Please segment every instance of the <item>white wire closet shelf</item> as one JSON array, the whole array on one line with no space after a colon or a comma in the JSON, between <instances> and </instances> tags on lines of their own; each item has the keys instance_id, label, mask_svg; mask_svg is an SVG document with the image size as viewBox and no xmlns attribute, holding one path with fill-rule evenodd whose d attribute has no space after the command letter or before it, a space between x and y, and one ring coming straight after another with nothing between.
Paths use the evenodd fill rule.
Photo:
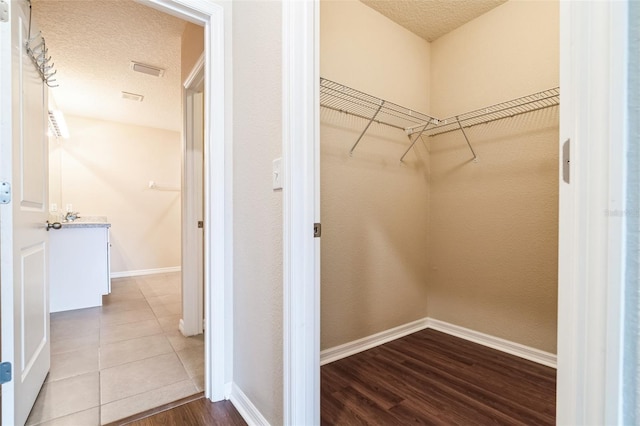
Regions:
<instances>
[{"instance_id":1,"label":"white wire closet shelf","mask_svg":"<svg viewBox=\"0 0 640 426\"><path fill-rule=\"evenodd\" d=\"M327 79L321 78L320 83L320 103L322 107L361 118L368 121L366 126L352 147L349 152L351 156L356 147L373 122L395 128L409 133L413 128L434 122L434 118L430 116L381 99Z\"/></svg>"},{"instance_id":2,"label":"white wire closet shelf","mask_svg":"<svg viewBox=\"0 0 640 426\"><path fill-rule=\"evenodd\" d=\"M402 107L321 77L320 88L320 102L322 107L352 115L368 120L368 123L350 151L351 155L373 121L374 122L400 129L406 132L410 139L411 143L400 159L402 161L418 140L423 136L434 136L454 131L460 130L464 137L475 160L477 156L464 130L478 125L509 118L559 105L559 87L553 88L455 116L440 120L425 114Z\"/></svg>"}]
</instances>

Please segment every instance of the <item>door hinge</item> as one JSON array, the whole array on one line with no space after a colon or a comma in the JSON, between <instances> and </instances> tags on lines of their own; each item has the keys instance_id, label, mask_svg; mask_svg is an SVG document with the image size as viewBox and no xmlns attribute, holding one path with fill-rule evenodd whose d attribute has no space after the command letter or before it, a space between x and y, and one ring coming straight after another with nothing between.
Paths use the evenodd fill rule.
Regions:
<instances>
[{"instance_id":1,"label":"door hinge","mask_svg":"<svg viewBox=\"0 0 640 426\"><path fill-rule=\"evenodd\" d=\"M10 362L2 362L4 363L0 363L0 385L11 381L12 379L12 366Z\"/></svg>"},{"instance_id":2,"label":"door hinge","mask_svg":"<svg viewBox=\"0 0 640 426\"><path fill-rule=\"evenodd\" d=\"M321 236L321 223L314 223L313 231L314 233L314 238L320 238Z\"/></svg>"},{"instance_id":3,"label":"door hinge","mask_svg":"<svg viewBox=\"0 0 640 426\"><path fill-rule=\"evenodd\" d=\"M563 179L568 185L570 182L570 139L567 139L564 143L562 149L563 154L562 165L562 173Z\"/></svg>"},{"instance_id":4,"label":"door hinge","mask_svg":"<svg viewBox=\"0 0 640 426\"><path fill-rule=\"evenodd\" d=\"M11 187L10 183L6 182L2 182L0 185L0 204L9 204L11 201Z\"/></svg>"},{"instance_id":5,"label":"door hinge","mask_svg":"<svg viewBox=\"0 0 640 426\"><path fill-rule=\"evenodd\" d=\"M8 22L9 20L9 12L8 5L4 0L0 0L0 22Z\"/></svg>"},{"instance_id":6,"label":"door hinge","mask_svg":"<svg viewBox=\"0 0 640 426\"><path fill-rule=\"evenodd\" d=\"M204 222L202 221L198 221L197 223L197 227L199 228L203 228L204 226Z\"/></svg>"}]
</instances>

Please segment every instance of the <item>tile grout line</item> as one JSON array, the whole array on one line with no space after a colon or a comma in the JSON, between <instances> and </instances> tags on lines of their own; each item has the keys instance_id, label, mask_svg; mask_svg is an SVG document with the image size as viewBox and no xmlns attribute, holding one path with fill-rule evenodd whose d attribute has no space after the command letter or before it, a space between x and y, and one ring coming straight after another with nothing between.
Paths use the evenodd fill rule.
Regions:
<instances>
[{"instance_id":1,"label":"tile grout line","mask_svg":"<svg viewBox=\"0 0 640 426\"><path fill-rule=\"evenodd\" d=\"M147 305L151 311L155 320L160 326L162 332L157 335L162 334L169 342L169 344L173 353L178 359L184 370L188 378L188 380L194 387L197 391L198 388L193 379L189 374L186 367L177 352L178 352L167 336L167 332L160 324L160 318L157 314L153 307L149 302L148 298L144 291L143 292L139 285L136 281L137 288L142 294L145 301ZM123 400L130 397L143 394L146 392L141 393L124 398L108 402L111 403ZM102 425L101 411L103 404L100 404L100 422ZM127 339L125 340L132 340L137 338ZM150 337L148 336L141 336L144 337ZM159 297L158 295L153 297ZM117 367L116 365L111 367ZM121 365L126 365L124 364L118 364Z\"/></svg>"},{"instance_id":2,"label":"tile grout line","mask_svg":"<svg viewBox=\"0 0 640 426\"><path fill-rule=\"evenodd\" d=\"M105 324L103 316L105 312L98 308L97 317L98 322L97 337L97 374L98 372L97 406L90 407L50 419L45 421L53 421L69 415L73 415L93 408L97 408L98 424L102 425L102 413L103 409L107 404L102 404L102 396L103 380L102 373L109 368L113 368L127 364L125 363L111 366L107 368L102 368L101 358L102 356L102 349L106 346L117 343L149 337L162 335L169 343L170 350L157 356L169 354L173 353L178 359L182 368L185 372L186 378L167 385L173 385L180 382L189 383L196 392L200 388L196 382L196 376L192 377L185 363L178 353L177 346L178 348L181 342L174 343L169 339L168 335L178 330L178 325L175 323L175 329L169 327L168 331L161 323L160 319L172 316L180 317L180 314L159 316L151 305L147 296L140 286L141 282L133 281L137 291L141 293L147 309L151 310L154 320L160 327L160 332L154 334L115 341L110 343L105 343L102 338L102 326L112 325L114 324ZM150 320L150 319L122 323L114 326L125 325L130 325ZM174 295L170 290L165 296L180 297L180 293ZM187 350L194 347L187 344L181 351ZM152 358L151 356L146 358L137 359L131 362ZM130 397L144 394L146 392L142 392L138 394L129 396ZM108 403L111 403L122 400L127 398L122 398ZM127 298L114 302L127 301ZM74 351L81 350L85 348L76 348ZM61 354L73 351L66 351L59 354ZM75 320L72 317L67 320Z\"/></svg>"}]
</instances>

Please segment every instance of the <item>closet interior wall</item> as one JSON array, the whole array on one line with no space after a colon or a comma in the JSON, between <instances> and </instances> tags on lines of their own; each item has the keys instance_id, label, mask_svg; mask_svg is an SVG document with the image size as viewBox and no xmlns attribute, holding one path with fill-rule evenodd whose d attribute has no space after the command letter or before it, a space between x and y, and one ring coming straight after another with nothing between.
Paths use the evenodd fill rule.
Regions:
<instances>
[{"instance_id":1,"label":"closet interior wall","mask_svg":"<svg viewBox=\"0 0 640 426\"><path fill-rule=\"evenodd\" d=\"M351 158L348 153L363 128L364 120L321 108L321 217L323 224L321 286L321 348L325 349L423 318L427 315L428 205L429 195L427 181L426 156L413 157L399 168L399 155L407 146L407 137L403 132L373 123ZM320 62L321 76L421 111L429 109L429 80L430 52L429 43L391 21L357 0L320 2Z\"/></svg>"},{"instance_id":2,"label":"closet interior wall","mask_svg":"<svg viewBox=\"0 0 640 426\"><path fill-rule=\"evenodd\" d=\"M478 157L477 163L470 162L470 153L462 135L456 132L430 138L430 198L428 300L428 316L434 318L556 354L557 318L558 165L558 106L466 129ZM515 98L559 85L559 4L555 1L527 1L511 0L431 43L431 115L445 117Z\"/></svg>"},{"instance_id":3,"label":"closet interior wall","mask_svg":"<svg viewBox=\"0 0 640 426\"><path fill-rule=\"evenodd\" d=\"M321 107L321 211L323 226L322 250L321 349L326 349L427 317L436 319L553 353L556 349L558 176L558 107L551 108L465 129L479 159L475 163L460 131L424 138L400 165L399 159L410 143L404 132L373 123L350 158L348 153L367 121ZM321 76L361 91L435 117L444 118L558 86L559 63L558 2L511 0L429 44L358 1L321 1Z\"/></svg>"}]
</instances>

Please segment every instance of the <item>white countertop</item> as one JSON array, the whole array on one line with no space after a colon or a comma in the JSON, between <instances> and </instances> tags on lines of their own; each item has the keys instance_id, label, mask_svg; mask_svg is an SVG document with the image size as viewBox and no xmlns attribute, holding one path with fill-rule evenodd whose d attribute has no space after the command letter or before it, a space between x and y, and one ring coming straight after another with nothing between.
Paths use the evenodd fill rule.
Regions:
<instances>
[{"instance_id":1,"label":"white countertop","mask_svg":"<svg viewBox=\"0 0 640 426\"><path fill-rule=\"evenodd\" d=\"M73 221L63 221L57 220L62 224L62 228L91 228L110 227L111 225L107 220L106 216L81 216Z\"/></svg>"}]
</instances>

